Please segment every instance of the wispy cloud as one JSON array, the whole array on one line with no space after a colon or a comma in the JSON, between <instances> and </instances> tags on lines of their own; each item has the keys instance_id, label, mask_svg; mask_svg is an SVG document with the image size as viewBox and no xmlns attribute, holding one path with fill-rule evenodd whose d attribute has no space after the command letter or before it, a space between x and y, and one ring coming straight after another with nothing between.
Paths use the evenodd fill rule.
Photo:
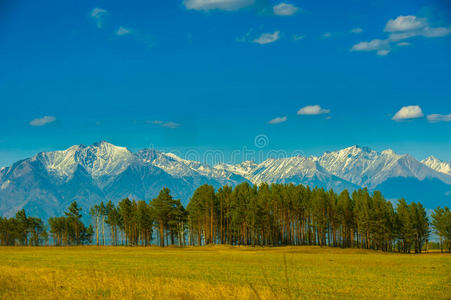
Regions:
<instances>
[{"instance_id":1,"label":"wispy cloud","mask_svg":"<svg viewBox=\"0 0 451 300\"><path fill-rule=\"evenodd\" d=\"M273 12L275 15L282 16L291 16L296 14L299 10L299 8L291 4L285 3L280 3L278 4L273 6Z\"/></svg>"},{"instance_id":2,"label":"wispy cloud","mask_svg":"<svg viewBox=\"0 0 451 300\"><path fill-rule=\"evenodd\" d=\"M158 125L162 127L173 129L179 128L181 124L174 122L166 122L159 120L154 120L152 121L147 121L147 123Z\"/></svg>"},{"instance_id":3,"label":"wispy cloud","mask_svg":"<svg viewBox=\"0 0 451 300\"><path fill-rule=\"evenodd\" d=\"M298 110L297 114L300 115L316 115L327 114L331 112L329 111L331 110L322 108L320 105L308 105Z\"/></svg>"},{"instance_id":4,"label":"wispy cloud","mask_svg":"<svg viewBox=\"0 0 451 300\"><path fill-rule=\"evenodd\" d=\"M183 0L183 4L187 10L199 10L206 11L218 9L217 10L233 11L248 7L255 4L256 0Z\"/></svg>"},{"instance_id":5,"label":"wispy cloud","mask_svg":"<svg viewBox=\"0 0 451 300\"><path fill-rule=\"evenodd\" d=\"M349 32L356 34L362 33L363 31L363 29L361 28L354 28Z\"/></svg>"},{"instance_id":6,"label":"wispy cloud","mask_svg":"<svg viewBox=\"0 0 451 300\"><path fill-rule=\"evenodd\" d=\"M404 120L421 118L424 117L423 111L422 110L420 106L416 105L411 105L409 106L405 106L400 109L392 118L392 120L396 121L400 121Z\"/></svg>"},{"instance_id":7,"label":"wispy cloud","mask_svg":"<svg viewBox=\"0 0 451 300\"><path fill-rule=\"evenodd\" d=\"M305 35L298 34L300 35L294 34L293 36L293 40L296 41L300 40L305 38Z\"/></svg>"},{"instance_id":8,"label":"wispy cloud","mask_svg":"<svg viewBox=\"0 0 451 300\"><path fill-rule=\"evenodd\" d=\"M428 121L433 123L440 122L451 122L451 114L444 115L442 114L431 114L426 116Z\"/></svg>"},{"instance_id":9,"label":"wispy cloud","mask_svg":"<svg viewBox=\"0 0 451 300\"><path fill-rule=\"evenodd\" d=\"M277 117L269 121L268 124L277 124L281 123L286 122L287 118L286 116L282 117Z\"/></svg>"},{"instance_id":10,"label":"wispy cloud","mask_svg":"<svg viewBox=\"0 0 451 300\"><path fill-rule=\"evenodd\" d=\"M280 38L279 33L280 35L280 31L276 31L273 33L265 33L261 34L258 38L254 39L253 42L259 44L267 44L272 43L276 41Z\"/></svg>"},{"instance_id":11,"label":"wispy cloud","mask_svg":"<svg viewBox=\"0 0 451 300\"><path fill-rule=\"evenodd\" d=\"M351 49L351 51L376 51L377 54L383 56L391 52L392 45L403 46L408 46L410 43L400 41L411 38L421 36L421 37L430 38L443 37L451 33L451 27L431 27L426 18L419 18L410 14L409 16L399 16L395 19L391 19L385 24L384 32L388 33L388 37L384 39L374 39L368 42L361 42L355 45Z\"/></svg>"},{"instance_id":12,"label":"wispy cloud","mask_svg":"<svg viewBox=\"0 0 451 300\"><path fill-rule=\"evenodd\" d=\"M123 36L130 36L135 40L140 43L147 45L149 48L154 46L154 41L153 37L147 34L128 28L128 27L121 26L115 31L115 35L122 37Z\"/></svg>"},{"instance_id":13,"label":"wispy cloud","mask_svg":"<svg viewBox=\"0 0 451 300\"><path fill-rule=\"evenodd\" d=\"M108 14L107 10L100 8L94 8L91 12L90 16L97 21L96 22L98 28L102 28L104 19Z\"/></svg>"},{"instance_id":14,"label":"wispy cloud","mask_svg":"<svg viewBox=\"0 0 451 300\"><path fill-rule=\"evenodd\" d=\"M332 37L332 33L330 32L325 32L327 33L323 33L322 36L324 38L328 38Z\"/></svg>"},{"instance_id":15,"label":"wispy cloud","mask_svg":"<svg viewBox=\"0 0 451 300\"><path fill-rule=\"evenodd\" d=\"M125 36L129 35L133 37L137 41L146 45L149 47L154 47L154 40L152 36L132 29L128 27L120 26L113 32L117 36ZM105 17L109 15L108 11L104 9L100 8L95 8L91 11L90 15L96 22L98 28L102 28Z\"/></svg>"},{"instance_id":16,"label":"wispy cloud","mask_svg":"<svg viewBox=\"0 0 451 300\"><path fill-rule=\"evenodd\" d=\"M234 40L236 40L236 42L248 42L251 38L253 32L253 28L251 28L245 35L238 37Z\"/></svg>"},{"instance_id":17,"label":"wispy cloud","mask_svg":"<svg viewBox=\"0 0 451 300\"><path fill-rule=\"evenodd\" d=\"M167 128L169 128L174 129L180 127L180 124L179 123L171 122L167 122L160 125Z\"/></svg>"},{"instance_id":18,"label":"wispy cloud","mask_svg":"<svg viewBox=\"0 0 451 300\"><path fill-rule=\"evenodd\" d=\"M45 116L41 118L38 118L34 119L28 123L31 125L32 126L43 126L52 123L56 121L56 118L52 116Z\"/></svg>"},{"instance_id":19,"label":"wispy cloud","mask_svg":"<svg viewBox=\"0 0 451 300\"><path fill-rule=\"evenodd\" d=\"M263 45L263 44L267 44L275 42L280 38L280 31L276 31L273 33L266 33L256 34L253 28L252 28L244 35L236 38L235 41L243 43L244 42L248 42L255 43Z\"/></svg>"},{"instance_id":20,"label":"wispy cloud","mask_svg":"<svg viewBox=\"0 0 451 300\"><path fill-rule=\"evenodd\" d=\"M116 35L121 36L131 34L131 30L127 28L120 26L116 32L115 33Z\"/></svg>"}]
</instances>

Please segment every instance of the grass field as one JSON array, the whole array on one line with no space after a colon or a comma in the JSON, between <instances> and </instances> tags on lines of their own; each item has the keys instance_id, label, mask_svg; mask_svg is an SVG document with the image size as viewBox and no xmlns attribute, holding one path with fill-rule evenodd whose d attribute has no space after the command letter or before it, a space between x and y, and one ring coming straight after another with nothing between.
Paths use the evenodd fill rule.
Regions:
<instances>
[{"instance_id":1,"label":"grass field","mask_svg":"<svg viewBox=\"0 0 451 300\"><path fill-rule=\"evenodd\" d=\"M106 298L117 299L265 299L334 298L358 298L451 299L451 255L438 253L417 255L388 254L362 250L309 247L254 248L218 247L188 248L155 248L97 247L91 246L58 248L52 247L29 248L23 247L0 247L0 299L101 299Z\"/></svg>"}]
</instances>

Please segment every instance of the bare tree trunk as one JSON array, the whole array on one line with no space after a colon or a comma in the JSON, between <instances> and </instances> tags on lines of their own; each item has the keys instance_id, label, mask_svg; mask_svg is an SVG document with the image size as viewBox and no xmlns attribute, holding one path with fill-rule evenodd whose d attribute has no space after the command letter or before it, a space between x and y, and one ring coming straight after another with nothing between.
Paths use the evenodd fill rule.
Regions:
<instances>
[{"instance_id":1,"label":"bare tree trunk","mask_svg":"<svg viewBox=\"0 0 451 300\"><path fill-rule=\"evenodd\" d=\"M159 225L160 237L160 247L164 247L165 246L164 237L164 226L161 221Z\"/></svg>"}]
</instances>

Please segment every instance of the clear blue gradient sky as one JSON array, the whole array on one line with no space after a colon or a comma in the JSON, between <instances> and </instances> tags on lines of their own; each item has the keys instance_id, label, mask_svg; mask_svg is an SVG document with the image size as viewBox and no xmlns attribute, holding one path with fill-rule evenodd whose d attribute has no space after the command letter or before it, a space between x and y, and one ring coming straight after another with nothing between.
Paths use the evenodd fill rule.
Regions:
<instances>
[{"instance_id":1,"label":"clear blue gradient sky","mask_svg":"<svg viewBox=\"0 0 451 300\"><path fill-rule=\"evenodd\" d=\"M0 1L0 166L5 166L41 151L60 150L75 144L90 144L101 139L135 150L148 147L177 152L214 149L229 153L244 146L255 150L254 137L264 133L270 142L262 151L282 149L288 151L300 150L307 155L357 144L380 150L391 148L400 153L411 153L420 160L429 155L451 161L451 50L451 6L448 1L381 1L355 0L335 1L183 0L159 1L24 1ZM313 115L298 115L298 110L309 105L319 105ZM401 118L392 119L403 106L420 106L401 111Z\"/></svg>"}]
</instances>

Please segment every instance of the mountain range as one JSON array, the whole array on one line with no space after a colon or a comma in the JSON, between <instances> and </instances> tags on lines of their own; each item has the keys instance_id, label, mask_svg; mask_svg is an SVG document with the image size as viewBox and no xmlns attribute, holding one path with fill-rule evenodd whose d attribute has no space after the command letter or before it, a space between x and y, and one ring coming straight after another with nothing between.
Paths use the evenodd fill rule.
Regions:
<instances>
[{"instance_id":1,"label":"mountain range","mask_svg":"<svg viewBox=\"0 0 451 300\"><path fill-rule=\"evenodd\" d=\"M156 196L162 187L169 187L175 197L181 199L185 205L196 188L203 184L210 184L217 188L226 184L234 186L245 181L253 184L268 183L290 183L321 187L339 192L345 189L352 191L366 186L370 191L379 190L389 199L405 198L409 201L420 201L425 207L430 208L451 203L451 164L440 160L432 156L420 162L408 154L401 155L389 150L378 152L365 147L354 146L332 152L327 152L320 156L297 156L277 159L269 158L260 163L245 161L238 164L227 164L223 163L212 166L195 161L186 160L171 153L166 153L151 149L144 149L137 152L105 142L98 142L89 146L77 145L62 151L43 152L0 169L0 215L11 216L19 209L25 208L28 214L44 218L60 214L75 199L86 212L92 204L107 200L119 201L125 197L148 200Z\"/></svg>"}]
</instances>

